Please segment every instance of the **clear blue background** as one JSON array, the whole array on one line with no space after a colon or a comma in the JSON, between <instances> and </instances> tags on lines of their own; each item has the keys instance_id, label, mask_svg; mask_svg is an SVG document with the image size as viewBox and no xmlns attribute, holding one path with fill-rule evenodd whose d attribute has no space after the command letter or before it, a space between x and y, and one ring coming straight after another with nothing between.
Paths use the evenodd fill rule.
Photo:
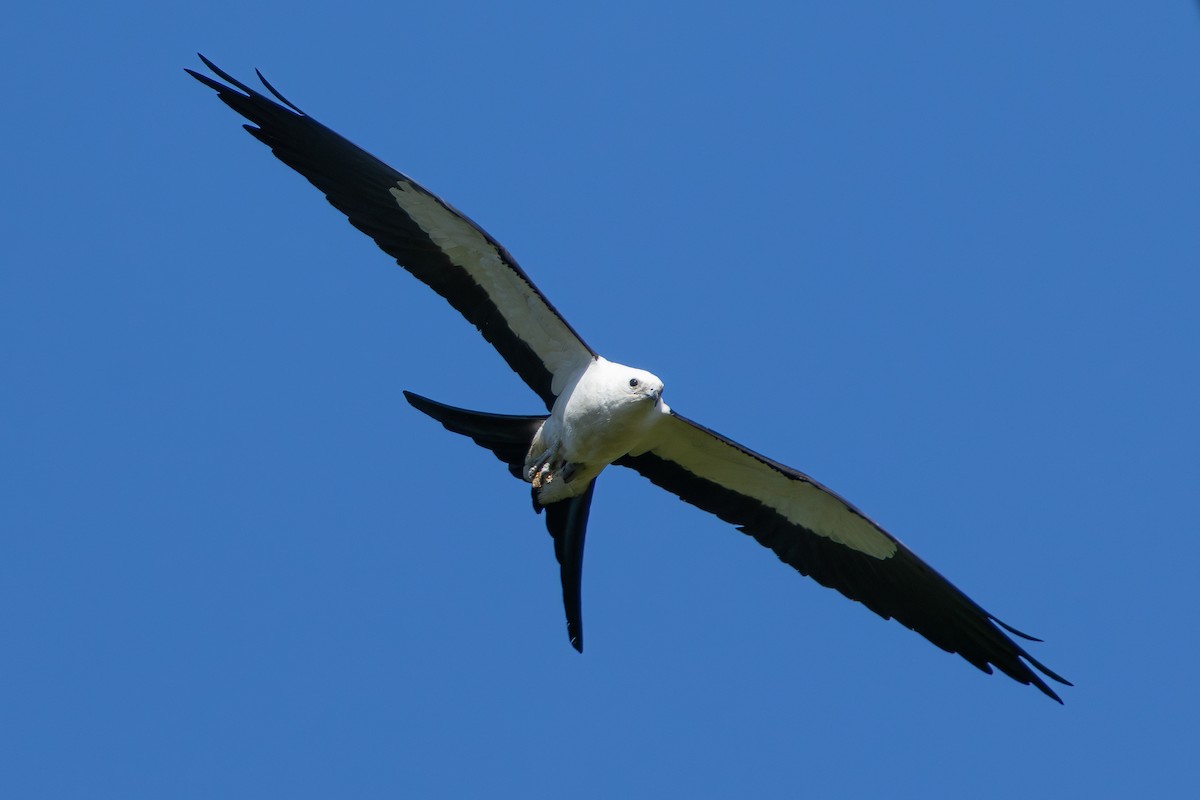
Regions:
<instances>
[{"instance_id":1,"label":"clear blue background","mask_svg":"<svg viewBox=\"0 0 1200 800\"><path fill-rule=\"evenodd\" d=\"M562 4L375 3L344 9L218 1L198 4L21 4L7 11L0 42L3 99L0 327L0 794L7 798L518 797L1171 797L1195 791L1198 351L1200 343L1200 14L1194 2L600 3L581 13ZM586 654L567 643L551 544L524 491L491 456L408 408L402 388L464 406L516 413L538 411L536 398L441 300L404 273L239 127L239 119L181 71L199 50L247 81L258 66L297 104L461 207L504 243L594 348L662 375L676 409L818 478L852 499L1002 619L1047 639L1034 653L1075 682L1062 707L1004 678L990 677L789 570L749 539L625 471L603 475L592 516L585 579Z\"/></svg>"}]
</instances>

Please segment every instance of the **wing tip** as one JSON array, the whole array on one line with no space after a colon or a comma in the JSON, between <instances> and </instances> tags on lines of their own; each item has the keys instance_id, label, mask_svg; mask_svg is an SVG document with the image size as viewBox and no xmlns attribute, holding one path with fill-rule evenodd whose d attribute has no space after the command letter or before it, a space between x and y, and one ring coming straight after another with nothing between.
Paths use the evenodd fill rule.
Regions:
<instances>
[{"instance_id":1,"label":"wing tip","mask_svg":"<svg viewBox=\"0 0 1200 800\"><path fill-rule=\"evenodd\" d=\"M1011 643L1017 649L1018 663L1022 664L1028 671L1028 681L1022 681L1036 687L1045 694L1059 703L1065 705L1063 699L1041 678L1041 674L1059 684L1066 686L1074 686L1071 682L1060 675L1035 658L1014 642ZM1042 643L1042 639L1023 632L1017 629L992 615L988 613L988 619L993 623L1008 633L1027 641ZM1004 670L1008 674L1012 675L1008 670Z\"/></svg>"},{"instance_id":2,"label":"wing tip","mask_svg":"<svg viewBox=\"0 0 1200 800\"><path fill-rule=\"evenodd\" d=\"M197 52L196 55L211 72L227 83L223 84L213 78L186 67L184 69L189 75L220 94L225 94L235 89L241 92L247 98L265 98L260 92L235 78L201 53ZM305 112L284 96L267 80L260 70L256 68L255 73L262 85L281 103L292 111L301 116L308 116Z\"/></svg>"}]
</instances>

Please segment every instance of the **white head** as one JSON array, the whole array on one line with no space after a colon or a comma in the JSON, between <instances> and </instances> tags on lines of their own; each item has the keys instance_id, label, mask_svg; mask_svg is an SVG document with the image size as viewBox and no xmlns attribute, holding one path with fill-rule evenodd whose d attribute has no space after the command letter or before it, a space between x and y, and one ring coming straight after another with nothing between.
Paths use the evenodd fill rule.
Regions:
<instances>
[{"instance_id":1,"label":"white head","mask_svg":"<svg viewBox=\"0 0 1200 800\"><path fill-rule=\"evenodd\" d=\"M653 416L650 412L666 413L670 410L662 402L663 382L652 373L597 357L557 399L551 416L564 420L571 418L573 424L576 420L588 427L603 421L613 422L618 418L630 420L647 419Z\"/></svg>"},{"instance_id":2,"label":"white head","mask_svg":"<svg viewBox=\"0 0 1200 800\"><path fill-rule=\"evenodd\" d=\"M563 457L573 462L594 465L606 464L637 447L658 419L670 411L662 401L663 383L658 377L648 372L605 360L598 356L557 401L547 424L561 436Z\"/></svg>"},{"instance_id":3,"label":"white head","mask_svg":"<svg viewBox=\"0 0 1200 800\"><path fill-rule=\"evenodd\" d=\"M623 383L624 388L636 399L652 402L656 404L660 402L664 388L663 381L648 371L613 364L618 368L616 371Z\"/></svg>"},{"instance_id":4,"label":"white head","mask_svg":"<svg viewBox=\"0 0 1200 800\"><path fill-rule=\"evenodd\" d=\"M633 413L637 418L652 410L666 411L665 406L661 402L664 382L652 373L597 357L580 377L576 385L570 389L570 397L559 397L560 402L572 409L566 413L589 415L605 410L602 415L616 414L622 416Z\"/></svg>"}]
</instances>

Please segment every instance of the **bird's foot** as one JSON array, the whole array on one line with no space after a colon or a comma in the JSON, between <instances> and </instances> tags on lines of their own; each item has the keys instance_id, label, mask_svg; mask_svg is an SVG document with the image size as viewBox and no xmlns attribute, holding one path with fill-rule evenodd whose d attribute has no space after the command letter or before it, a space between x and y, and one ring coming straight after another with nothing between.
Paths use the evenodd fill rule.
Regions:
<instances>
[{"instance_id":1,"label":"bird's foot","mask_svg":"<svg viewBox=\"0 0 1200 800\"><path fill-rule=\"evenodd\" d=\"M548 463L543 463L535 469L532 473L530 481L534 489L538 490L552 482L555 477L554 471Z\"/></svg>"}]
</instances>

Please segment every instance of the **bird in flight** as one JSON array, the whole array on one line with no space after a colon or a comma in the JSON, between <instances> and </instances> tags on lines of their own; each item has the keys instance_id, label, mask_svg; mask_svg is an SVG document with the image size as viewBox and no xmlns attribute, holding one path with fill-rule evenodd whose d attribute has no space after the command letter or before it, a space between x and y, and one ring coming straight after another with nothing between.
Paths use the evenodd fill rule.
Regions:
<instances>
[{"instance_id":1,"label":"bird in flight","mask_svg":"<svg viewBox=\"0 0 1200 800\"><path fill-rule=\"evenodd\" d=\"M611 464L632 469L684 501L735 525L797 571L898 622L989 674L995 669L1062 702L1043 677L1071 685L1031 656L1012 636L1038 642L991 615L850 503L806 475L747 448L673 411L663 399L663 382L651 373L610 361L593 351L546 299L504 247L471 220L425 188L302 112L257 74L275 100L238 81L200 55L216 78L186 70L250 123L245 129L317 188L359 229L410 273L444 298L468 320L542 400L549 414L525 416L486 413L455 408L405 391L407 402L451 431L467 436L496 455L515 476L529 485L534 511L544 513L559 565L569 642L582 653L581 575L586 525L598 475Z\"/></svg>"}]
</instances>

